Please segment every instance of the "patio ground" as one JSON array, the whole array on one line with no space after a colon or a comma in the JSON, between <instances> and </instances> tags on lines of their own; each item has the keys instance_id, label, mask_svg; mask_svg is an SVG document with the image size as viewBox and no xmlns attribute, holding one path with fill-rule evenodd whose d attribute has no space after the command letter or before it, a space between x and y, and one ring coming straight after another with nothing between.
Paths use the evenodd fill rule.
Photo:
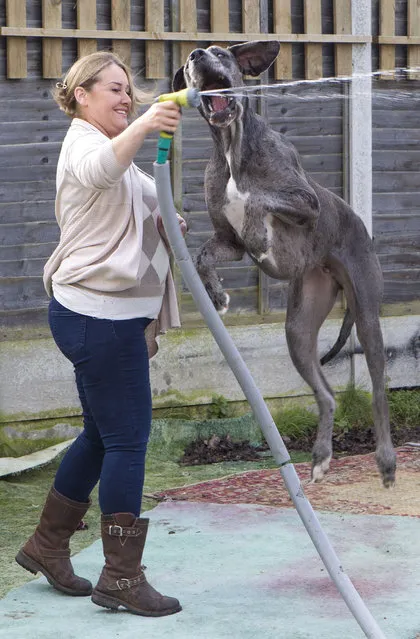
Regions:
<instances>
[{"instance_id":1,"label":"patio ground","mask_svg":"<svg viewBox=\"0 0 420 639\"><path fill-rule=\"evenodd\" d=\"M242 503L221 504L184 501L165 501L148 511L151 523L144 559L148 579L163 593L179 597L183 607L182 612L169 617L155 619L139 617L122 612L112 613L92 604L89 598L66 597L52 589L43 578L35 579L9 592L0 602L0 637L11 639L65 639L116 638L141 636L150 639L245 639L259 636L265 639L344 639L358 639L364 635L336 590L294 509ZM318 517L347 573L388 639L414 639L420 635L420 615L418 603L420 579L420 522L418 517L341 513L317 511ZM96 541L73 558L78 573L95 581L102 567L101 542Z\"/></svg>"}]
</instances>

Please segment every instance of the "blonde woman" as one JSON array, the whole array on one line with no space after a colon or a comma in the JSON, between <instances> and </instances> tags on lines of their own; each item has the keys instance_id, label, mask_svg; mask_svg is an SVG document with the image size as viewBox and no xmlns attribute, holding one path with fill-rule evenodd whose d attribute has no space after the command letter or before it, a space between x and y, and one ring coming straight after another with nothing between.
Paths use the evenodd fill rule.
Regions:
<instances>
[{"instance_id":1,"label":"blonde woman","mask_svg":"<svg viewBox=\"0 0 420 639\"><path fill-rule=\"evenodd\" d=\"M63 143L57 168L56 216L60 229L60 242L44 268L44 285L51 298L49 306L49 325L58 348L72 362L84 417L84 429L64 456L47 499L36 531L15 557L17 562L32 573L41 572L55 588L70 595L92 595L92 602L114 610L121 606L136 615L161 616L181 611L178 599L161 595L147 582L141 563L149 520L140 517L145 461L152 411L148 360L157 350L155 336L171 327L179 326L178 310L153 180L137 168L133 160L148 135L161 130L174 133L180 121L179 107L173 102L154 103L141 117L134 117L139 100L130 71L118 57L108 52L99 52L79 59L56 86L54 97L59 106L72 120ZM95 589L89 581L75 575L70 560L69 540L89 507L91 491L99 481L102 536L105 564ZM185 221L180 217L181 230L186 231Z\"/></svg>"}]
</instances>

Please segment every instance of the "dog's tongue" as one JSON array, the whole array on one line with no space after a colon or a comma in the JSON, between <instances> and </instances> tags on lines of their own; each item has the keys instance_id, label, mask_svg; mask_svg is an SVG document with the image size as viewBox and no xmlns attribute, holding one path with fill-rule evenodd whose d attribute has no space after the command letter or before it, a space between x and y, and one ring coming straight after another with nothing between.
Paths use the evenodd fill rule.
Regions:
<instances>
[{"instance_id":1,"label":"dog's tongue","mask_svg":"<svg viewBox=\"0 0 420 639\"><path fill-rule=\"evenodd\" d=\"M228 99L222 96L213 96L211 99L213 109L215 112L224 110L228 105Z\"/></svg>"}]
</instances>

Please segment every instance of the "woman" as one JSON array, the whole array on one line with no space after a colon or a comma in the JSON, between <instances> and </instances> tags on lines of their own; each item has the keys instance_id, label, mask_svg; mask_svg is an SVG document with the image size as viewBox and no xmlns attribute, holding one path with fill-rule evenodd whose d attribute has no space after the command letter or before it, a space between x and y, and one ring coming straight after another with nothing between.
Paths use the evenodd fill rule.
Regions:
<instances>
[{"instance_id":1,"label":"woman","mask_svg":"<svg viewBox=\"0 0 420 639\"><path fill-rule=\"evenodd\" d=\"M71 595L91 595L94 603L109 608L124 607L132 613L148 616L161 616L177 612L182 609L177 599L160 595L146 580L141 564L149 519L139 518L144 477L145 458L152 413L148 358L157 351L155 336L167 328L180 325L175 294L153 180L132 163L148 134L163 130L174 133L180 121L179 107L173 102L156 103L130 124L128 120L134 113L139 100L130 71L116 55L100 51L79 59L56 87L53 98L72 121L62 146L57 169L56 217L61 231L59 244L44 268L44 284L50 297L49 322L53 336L60 350L74 365L77 386L83 411L84 429L63 458L48 496L36 531L16 556L16 561L30 572L42 572L56 589ZM75 575L70 560L69 540L89 507L91 491L99 480L102 537L105 565L94 589L89 581ZM179 217L182 232L186 230L185 221Z\"/></svg>"}]
</instances>

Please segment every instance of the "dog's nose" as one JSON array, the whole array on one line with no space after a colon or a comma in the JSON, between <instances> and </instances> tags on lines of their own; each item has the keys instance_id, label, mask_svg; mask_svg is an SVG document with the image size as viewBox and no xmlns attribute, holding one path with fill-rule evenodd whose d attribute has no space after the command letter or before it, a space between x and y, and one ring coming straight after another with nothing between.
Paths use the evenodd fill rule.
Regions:
<instances>
[{"instance_id":1,"label":"dog's nose","mask_svg":"<svg viewBox=\"0 0 420 639\"><path fill-rule=\"evenodd\" d=\"M190 53L189 60L194 61L198 61L205 53L204 49L198 48L199 49L195 49L191 54Z\"/></svg>"}]
</instances>

